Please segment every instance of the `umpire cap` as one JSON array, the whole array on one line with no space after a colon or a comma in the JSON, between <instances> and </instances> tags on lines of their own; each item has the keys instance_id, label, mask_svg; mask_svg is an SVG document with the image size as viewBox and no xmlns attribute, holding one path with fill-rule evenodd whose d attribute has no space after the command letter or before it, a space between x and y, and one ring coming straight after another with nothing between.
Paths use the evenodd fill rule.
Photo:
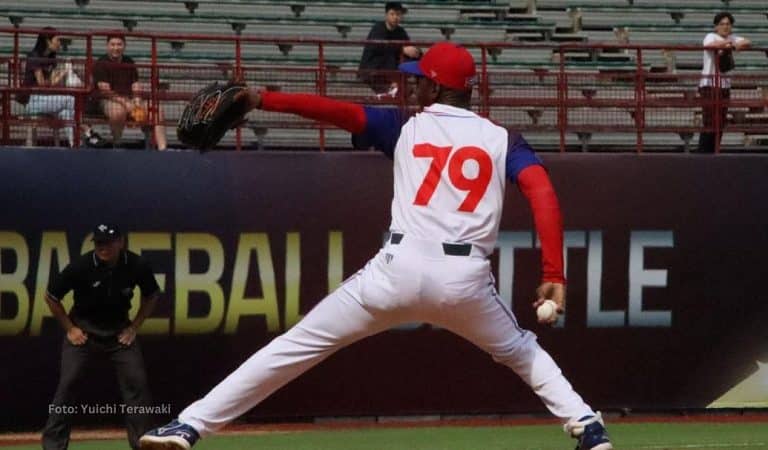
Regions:
<instances>
[{"instance_id":1,"label":"umpire cap","mask_svg":"<svg viewBox=\"0 0 768 450\"><path fill-rule=\"evenodd\" d=\"M109 242L118 239L122 237L122 233L119 228L119 227L113 224L101 223L94 228L93 232L93 236L92 240L95 242Z\"/></svg>"}]
</instances>

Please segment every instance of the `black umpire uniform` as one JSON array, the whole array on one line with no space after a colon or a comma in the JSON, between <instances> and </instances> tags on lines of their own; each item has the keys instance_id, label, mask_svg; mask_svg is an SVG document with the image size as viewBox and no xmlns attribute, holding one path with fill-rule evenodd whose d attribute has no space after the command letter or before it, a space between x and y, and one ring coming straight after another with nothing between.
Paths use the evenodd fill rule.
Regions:
<instances>
[{"instance_id":1,"label":"black umpire uniform","mask_svg":"<svg viewBox=\"0 0 768 450\"><path fill-rule=\"evenodd\" d=\"M46 299L55 317L61 322L67 333L62 346L60 377L56 393L49 409L50 414L42 436L44 450L59 450L68 448L71 425L66 409L59 406L76 406L79 413L80 407L72 392L76 382L85 371L89 360L106 357L114 367L125 406L152 406L143 359L139 344L135 339L136 330L151 311L160 292L151 267L144 258L125 249L123 236L115 225L100 224L94 231L95 250L82 255L67 266L49 284ZM127 433L131 448L138 449L138 438L151 428L150 417L145 414L126 414ZM133 322L128 317L134 288L137 284L141 288L142 306ZM67 316L60 301L70 290L74 290L74 305Z\"/></svg>"}]
</instances>

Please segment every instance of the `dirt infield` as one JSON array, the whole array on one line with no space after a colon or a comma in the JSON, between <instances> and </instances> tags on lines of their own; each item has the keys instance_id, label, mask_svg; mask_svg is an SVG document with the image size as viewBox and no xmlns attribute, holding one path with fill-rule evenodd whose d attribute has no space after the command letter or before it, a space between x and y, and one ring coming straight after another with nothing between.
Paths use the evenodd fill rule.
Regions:
<instances>
[{"instance_id":1,"label":"dirt infield","mask_svg":"<svg viewBox=\"0 0 768 450\"><path fill-rule=\"evenodd\" d=\"M313 422L299 423L253 424L232 424L218 434L227 435L259 435L281 433L297 433L311 431L375 428L460 427L511 426L558 424L558 420L551 418L513 417L449 417L426 416L418 417L321 418ZM653 415L635 415L623 416L611 414L604 414L611 424L618 423L768 423L768 411L742 414L738 413L712 413ZM104 429L72 430L71 441L102 440L124 440L126 436L124 429L106 428ZM0 447L40 443L40 433L0 433Z\"/></svg>"}]
</instances>

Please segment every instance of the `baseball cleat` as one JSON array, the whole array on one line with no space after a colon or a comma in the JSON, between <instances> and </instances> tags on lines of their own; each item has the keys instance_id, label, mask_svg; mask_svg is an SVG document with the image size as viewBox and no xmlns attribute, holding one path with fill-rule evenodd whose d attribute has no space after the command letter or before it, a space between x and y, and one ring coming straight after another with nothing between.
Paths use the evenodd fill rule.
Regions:
<instances>
[{"instance_id":1,"label":"baseball cleat","mask_svg":"<svg viewBox=\"0 0 768 450\"><path fill-rule=\"evenodd\" d=\"M572 420L564 425L564 430L579 441L575 450L612 450L613 448L606 430L600 413L599 412L594 416L585 416L578 420Z\"/></svg>"},{"instance_id":2,"label":"baseball cleat","mask_svg":"<svg viewBox=\"0 0 768 450\"><path fill-rule=\"evenodd\" d=\"M200 437L198 432L192 426L174 420L168 424L145 433L139 440L140 450L189 450L197 441Z\"/></svg>"}]
</instances>

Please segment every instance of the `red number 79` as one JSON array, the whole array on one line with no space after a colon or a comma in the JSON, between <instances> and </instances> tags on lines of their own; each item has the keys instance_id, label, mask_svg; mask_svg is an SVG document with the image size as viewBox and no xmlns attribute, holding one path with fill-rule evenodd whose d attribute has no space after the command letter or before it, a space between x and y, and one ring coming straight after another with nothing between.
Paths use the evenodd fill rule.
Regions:
<instances>
[{"instance_id":1,"label":"red number 79","mask_svg":"<svg viewBox=\"0 0 768 450\"><path fill-rule=\"evenodd\" d=\"M418 157L428 157L433 159L413 202L414 205L426 206L432 197L440 181L442 171L448 163L448 174L451 183L456 189L469 192L457 210L465 212L473 212L484 195L490 182L493 168L492 160L486 151L480 148L472 146L461 147L448 159L453 147L439 147L426 143L413 146L413 156ZM478 173L476 178L466 178L463 173L463 164L469 160L474 160L478 165Z\"/></svg>"}]
</instances>

